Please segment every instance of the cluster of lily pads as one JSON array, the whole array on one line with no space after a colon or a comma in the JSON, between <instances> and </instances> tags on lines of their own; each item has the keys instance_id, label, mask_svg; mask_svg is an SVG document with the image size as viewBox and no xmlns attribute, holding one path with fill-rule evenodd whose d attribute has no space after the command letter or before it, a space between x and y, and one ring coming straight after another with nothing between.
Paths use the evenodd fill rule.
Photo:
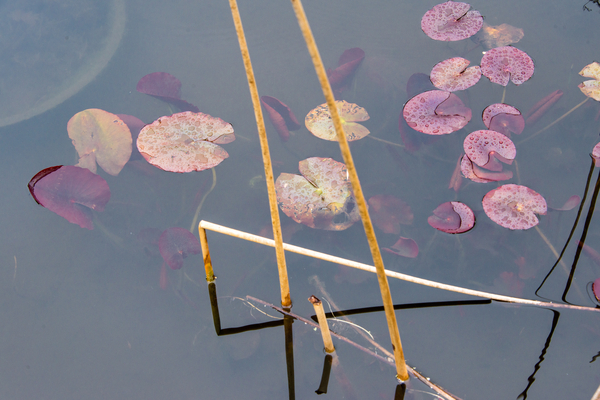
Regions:
<instances>
[{"instance_id":1,"label":"cluster of lily pads","mask_svg":"<svg viewBox=\"0 0 600 400\"><path fill-rule=\"evenodd\" d=\"M53 166L38 172L30 181L28 185L31 195L41 205L82 228L93 229L93 211L103 211L110 198L110 189L105 179L96 174L98 165L109 175L117 176L130 159L143 158L156 167L168 171L181 173L204 170L216 166L229 156L220 145L232 142L235 138L232 125L220 119L200 112L196 106L180 98L180 81L169 73L157 72L145 76L138 82L137 90L162 100L185 111L159 118L147 125L134 116L110 113L99 109L88 109L75 114L67 123L67 131L79 156L79 163L74 166ZM174 227L156 232L147 242L157 246L164 260L161 272L160 285L163 289L166 284L166 265L173 269L181 269L183 259L189 254L197 254L201 251L198 239L190 232L181 228Z\"/></svg>"}]
</instances>

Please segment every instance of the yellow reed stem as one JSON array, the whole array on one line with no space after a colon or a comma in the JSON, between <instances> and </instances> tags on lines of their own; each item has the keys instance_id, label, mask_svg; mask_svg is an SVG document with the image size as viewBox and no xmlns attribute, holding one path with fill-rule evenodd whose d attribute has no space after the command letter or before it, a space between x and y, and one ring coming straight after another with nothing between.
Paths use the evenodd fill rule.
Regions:
<instances>
[{"instance_id":1,"label":"yellow reed stem","mask_svg":"<svg viewBox=\"0 0 600 400\"><path fill-rule=\"evenodd\" d=\"M391 295L380 251L368 210L346 137L336 105L334 96L326 74L325 69L300 0L291 0L299 25L304 37L328 106L332 119L343 158L346 166L366 235L376 269L386 317L396 363L397 379L405 382L409 377L407 370Z\"/></svg>"},{"instance_id":2,"label":"yellow reed stem","mask_svg":"<svg viewBox=\"0 0 600 400\"><path fill-rule=\"evenodd\" d=\"M274 183L272 166L262 111L254 74L240 16L236 0L229 0L231 10L243 60L252 100L255 117L257 125L261 148L268 193L272 226L274 238L279 275L282 307L291 307L292 304L289 289L289 284L285 259L279 214Z\"/></svg>"},{"instance_id":3,"label":"yellow reed stem","mask_svg":"<svg viewBox=\"0 0 600 400\"><path fill-rule=\"evenodd\" d=\"M313 295L307 299L313 305L321 331L325 349L326 353L333 353L335 350L332 340L330 331L328 325L322 303L318 298Z\"/></svg>"},{"instance_id":4,"label":"yellow reed stem","mask_svg":"<svg viewBox=\"0 0 600 400\"><path fill-rule=\"evenodd\" d=\"M206 279L208 283L214 282L216 278L214 274L207 240L206 231L199 224L198 228L199 232L199 237L202 251L205 270L206 275Z\"/></svg>"}]
</instances>

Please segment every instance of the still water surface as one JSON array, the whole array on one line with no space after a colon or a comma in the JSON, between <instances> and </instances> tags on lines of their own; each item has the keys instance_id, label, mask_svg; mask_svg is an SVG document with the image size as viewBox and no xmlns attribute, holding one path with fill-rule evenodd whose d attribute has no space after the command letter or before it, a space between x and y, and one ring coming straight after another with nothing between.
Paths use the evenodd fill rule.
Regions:
<instances>
[{"instance_id":1,"label":"still water surface","mask_svg":"<svg viewBox=\"0 0 600 400\"><path fill-rule=\"evenodd\" d=\"M135 91L136 82L147 73L165 70L182 80L182 98L234 125L238 139L225 147L231 156L216 168L217 184L202 208L200 218L256 234L270 222L261 162L252 108L227 1L130 1L125 2L127 21L121 45L105 70L78 94L43 115L0 129L0 164L2 171L0 206L0 294L1 399L132 399L289 398L282 327L220 337L215 335L200 256L191 256L185 263L186 276L170 270L168 290L159 289L160 255L137 237L142 228L190 227L198 196L210 187L211 173L173 174L132 162L116 178L102 173L113 194L105 212L97 216L105 229L83 230L34 203L27 190L27 182L42 168L78 161L65 127L72 114L91 107L136 116L148 123L170 112L163 103ZM386 253L383 259L389 269L460 286L535 299L535 291L556 259L535 230L513 232L497 226L484 215L480 200L495 184L468 184L457 193L446 188L467 133L484 127L478 116L485 107L502 99L502 88L484 79L461 95L474 111L468 128L433 141L411 155L398 148L399 159L392 156L383 143L366 138L351 145L366 197L389 193L409 203L415 220L400 233L417 241L421 250L417 259L401 259ZM494 303L487 305L403 309L396 312L407 361L456 396L467 399L515 399L525 390L528 399L590 399L599 384L600 320L595 312L550 310ZM460 55L478 65L482 50L469 40L449 44L433 41L420 31L420 18L437 1L306 1L305 8L326 66L334 68L343 50L360 46L367 55L344 99L365 106L372 118L365 123L375 137L401 144L397 123L406 96L406 81L415 72L427 73L438 61ZM522 137L534 133L584 99L578 88L580 69L598 58L600 10L593 2L585 12L584 1L484 0L470 2L490 25L508 24L524 29L525 36L516 46L531 55L537 67L533 79L517 87L509 83L505 101L523 111L557 88L566 92L558 104ZM252 1L239 3L260 94L277 97L289 105L300 119L324 101L289 2ZM597 103L590 101L548 131L517 147L518 174L511 182L527 185L545 196L550 206L559 207L573 194L583 196L591 149L598 141ZM272 320L234 299L250 295L278 304L279 292L273 250L217 234L209 234L219 293L223 328ZM306 316L314 314L306 299L312 294L324 297L319 280L340 310L381 305L376 277L295 255L287 255L294 312ZM395 394L394 369L340 343L337 348L341 364L330 380L328 398L389 399ZM315 398L323 362L321 336L302 323L294 323L295 398ZM267 121L275 173L296 173L299 160L315 156L341 159L337 145L317 139L302 127L284 146ZM359 223L342 232L318 231L305 227L295 232L290 243L367 263L370 255ZM471 232L456 237L435 232L425 221L437 204L452 200L463 201L476 211L477 225ZM396 305L471 298L397 281L389 282ZM593 306L585 285L600 276L600 266L582 256L568 300L575 304ZM540 228L560 252L575 218L575 211L541 217ZM389 339L382 312L351 317L386 347ZM539 294L559 302L567 277L559 266ZM592 219L586 244L600 251L600 220ZM410 382L408 398L427 399L420 384ZM377 232L380 245L389 248L399 236ZM333 328L359 342L353 330L336 322ZM573 262L575 247L572 243L564 258L568 267ZM283 215L284 228L296 224Z\"/></svg>"}]
</instances>

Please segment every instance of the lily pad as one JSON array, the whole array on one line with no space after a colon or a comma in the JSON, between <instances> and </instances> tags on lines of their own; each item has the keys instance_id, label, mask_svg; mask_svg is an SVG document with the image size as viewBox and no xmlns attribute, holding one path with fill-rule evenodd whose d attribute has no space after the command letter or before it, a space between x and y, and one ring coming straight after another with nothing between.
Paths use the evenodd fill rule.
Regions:
<instances>
[{"instance_id":1,"label":"lily pad","mask_svg":"<svg viewBox=\"0 0 600 400\"><path fill-rule=\"evenodd\" d=\"M479 12L474 10L469 11L471 7L468 3L448 1L435 6L424 14L421 21L421 27L424 33L432 39L444 41L456 41L468 38L477 33L481 28L483 24L483 18Z\"/></svg>"},{"instance_id":2,"label":"lily pad","mask_svg":"<svg viewBox=\"0 0 600 400\"><path fill-rule=\"evenodd\" d=\"M356 70L365 57L365 52L359 48L352 48L345 51L340 57L338 61L338 68L332 71L328 69L327 73L330 84L334 92L337 94L341 93L348 85L351 81Z\"/></svg>"},{"instance_id":3,"label":"lily pad","mask_svg":"<svg viewBox=\"0 0 600 400\"><path fill-rule=\"evenodd\" d=\"M470 109L464 105L458 96L450 92L438 90L432 90L417 95L408 101L403 108L403 116L409 126L417 131L431 135L439 135L448 134L461 129L470 121L472 114Z\"/></svg>"},{"instance_id":4,"label":"lily pad","mask_svg":"<svg viewBox=\"0 0 600 400\"><path fill-rule=\"evenodd\" d=\"M482 28L472 39L477 42L481 43L484 47L488 49L505 46L519 42L524 36L523 29L512 26L504 23L497 26L493 26L489 25L484 22Z\"/></svg>"},{"instance_id":5,"label":"lily pad","mask_svg":"<svg viewBox=\"0 0 600 400\"><path fill-rule=\"evenodd\" d=\"M360 219L360 217L345 165L330 158L313 157L299 162L299 169L302 175L283 173L279 175L275 184L279 206L284 213L295 221L313 228L329 230L344 230Z\"/></svg>"},{"instance_id":6,"label":"lily pad","mask_svg":"<svg viewBox=\"0 0 600 400\"><path fill-rule=\"evenodd\" d=\"M506 86L510 80L516 85L519 85L530 79L534 72L534 64L532 59L523 51L511 46L504 46L491 49L482 57L481 64L481 73L494 83Z\"/></svg>"},{"instance_id":7,"label":"lily pad","mask_svg":"<svg viewBox=\"0 0 600 400\"><path fill-rule=\"evenodd\" d=\"M228 153L216 144L226 144L235 140L234 131L232 125L218 118L206 114L187 111L163 117L146 126L140 131L137 141L138 150L149 163L163 170L174 172L183 172L200 171L211 168L219 164L228 157Z\"/></svg>"},{"instance_id":8,"label":"lily pad","mask_svg":"<svg viewBox=\"0 0 600 400\"><path fill-rule=\"evenodd\" d=\"M268 115L271 122L278 133L282 141L287 141L290 137L290 131L298 130L301 126L296 118L294 114L288 106L276 98L269 96L261 96L260 100Z\"/></svg>"},{"instance_id":9,"label":"lily pad","mask_svg":"<svg viewBox=\"0 0 600 400\"><path fill-rule=\"evenodd\" d=\"M516 148L513 142L506 136L498 132L487 130L479 130L469 134L465 139L463 145L465 153L471 161L479 166L495 171L501 170L503 168L493 168L494 162L493 158L510 165L516 156Z\"/></svg>"},{"instance_id":10,"label":"lily pad","mask_svg":"<svg viewBox=\"0 0 600 400\"><path fill-rule=\"evenodd\" d=\"M456 234L467 232L473 228L475 223L475 217L473 211L466 205L464 203L452 201L443 203L434 210L432 216L428 217L428 223L434 228L447 233Z\"/></svg>"},{"instance_id":11,"label":"lily pad","mask_svg":"<svg viewBox=\"0 0 600 400\"><path fill-rule=\"evenodd\" d=\"M342 125L348 141L358 140L366 136L370 133L368 129L362 125L357 123L368 120L369 116L366 110L358 105L341 100L337 100L336 105L342 121ZM322 139L332 141L337 141L337 138L330 112L326 103L325 103L309 112L305 119L305 126L313 135Z\"/></svg>"},{"instance_id":12,"label":"lily pad","mask_svg":"<svg viewBox=\"0 0 600 400\"><path fill-rule=\"evenodd\" d=\"M74 166L53 166L39 172L30 180L28 187L31 194L37 203L75 224L87 229L93 230L92 210L103 211L110 198L110 191L107 183L102 177L91 172L87 169Z\"/></svg>"},{"instance_id":13,"label":"lily pad","mask_svg":"<svg viewBox=\"0 0 600 400\"><path fill-rule=\"evenodd\" d=\"M468 67L471 61L460 57L455 57L453 58L442 61L434 66L430 74L430 78L433 85L439 89L451 92L460 90L464 90L476 84L481 79L481 71L479 66Z\"/></svg>"},{"instance_id":14,"label":"lily pad","mask_svg":"<svg viewBox=\"0 0 600 400\"><path fill-rule=\"evenodd\" d=\"M115 176L120 172L131 156L132 148L132 138L129 128L117 115L98 109L87 109L76 114L70 119L67 126L68 133L80 157L78 166L88 169L95 174L97 170L96 163L106 172Z\"/></svg>"},{"instance_id":15,"label":"lily pad","mask_svg":"<svg viewBox=\"0 0 600 400\"><path fill-rule=\"evenodd\" d=\"M371 215L374 225L386 233L391 233L400 234L400 225L409 225L413 223L414 216L409 205L402 200L392 195L376 195L369 198L368 203L370 207L369 211Z\"/></svg>"},{"instance_id":16,"label":"lily pad","mask_svg":"<svg viewBox=\"0 0 600 400\"><path fill-rule=\"evenodd\" d=\"M510 138L511 133L520 134L524 129L525 125L525 121L520 111L516 108L507 104L501 103L497 103L489 106L484 109L482 117L485 126L490 130L501 133Z\"/></svg>"},{"instance_id":17,"label":"lily pad","mask_svg":"<svg viewBox=\"0 0 600 400\"><path fill-rule=\"evenodd\" d=\"M186 111L199 112L198 107L180 98L180 94L181 82L174 76L165 72L154 72L146 75L139 80L136 86L136 90L141 93L149 95L176 106L182 111Z\"/></svg>"},{"instance_id":18,"label":"lily pad","mask_svg":"<svg viewBox=\"0 0 600 400\"><path fill-rule=\"evenodd\" d=\"M525 186L510 184L501 186L489 192L484 196L482 204L485 212L488 217L498 224L506 228L513 230L521 230L528 229L537 225L539 221L535 214L540 214L545 215L547 211L547 205L545 200L540 194Z\"/></svg>"},{"instance_id":19,"label":"lily pad","mask_svg":"<svg viewBox=\"0 0 600 400\"><path fill-rule=\"evenodd\" d=\"M588 97L590 97L597 101L600 101L600 64L597 62L593 62L582 69L579 73L581 76L589 78L593 78L594 80L585 81L578 85L581 91Z\"/></svg>"},{"instance_id":20,"label":"lily pad","mask_svg":"<svg viewBox=\"0 0 600 400\"><path fill-rule=\"evenodd\" d=\"M175 270L182 268L184 259L190 254L199 254L201 251L201 246L199 240L191 233L185 229L177 227L173 227L165 230L161 235L158 242L160 253L164 260L170 268Z\"/></svg>"},{"instance_id":21,"label":"lily pad","mask_svg":"<svg viewBox=\"0 0 600 400\"><path fill-rule=\"evenodd\" d=\"M381 248L385 251L399 256L410 258L415 258L418 256L419 250L417 243L413 239L402 237L401 236L391 248Z\"/></svg>"}]
</instances>

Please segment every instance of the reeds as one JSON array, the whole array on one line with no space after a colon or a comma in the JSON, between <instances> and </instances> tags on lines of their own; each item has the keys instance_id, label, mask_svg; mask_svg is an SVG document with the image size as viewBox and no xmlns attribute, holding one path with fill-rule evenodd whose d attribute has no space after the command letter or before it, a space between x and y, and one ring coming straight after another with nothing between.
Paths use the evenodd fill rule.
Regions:
<instances>
[{"instance_id":1,"label":"reeds","mask_svg":"<svg viewBox=\"0 0 600 400\"><path fill-rule=\"evenodd\" d=\"M306 42L307 48L311 57L331 115L340 148L353 190L376 270L382 298L396 363L397 377L400 381L405 381L409 378L406 366L392 299L380 251L370 217L368 213L368 209L356 170L339 114L335 103L335 99L320 55L302 5L301 0L291 0L297 19Z\"/></svg>"},{"instance_id":2,"label":"reeds","mask_svg":"<svg viewBox=\"0 0 600 400\"><path fill-rule=\"evenodd\" d=\"M268 194L272 227L275 243L278 270L279 274L281 297L281 302L283 307L291 307L292 304L290 295L287 271L284 252L282 244L283 242L278 208L274 183L273 172L265 126L259 97L253 70L240 16L236 0L229 0L231 10L243 60L252 100L253 107L259 135Z\"/></svg>"}]
</instances>

